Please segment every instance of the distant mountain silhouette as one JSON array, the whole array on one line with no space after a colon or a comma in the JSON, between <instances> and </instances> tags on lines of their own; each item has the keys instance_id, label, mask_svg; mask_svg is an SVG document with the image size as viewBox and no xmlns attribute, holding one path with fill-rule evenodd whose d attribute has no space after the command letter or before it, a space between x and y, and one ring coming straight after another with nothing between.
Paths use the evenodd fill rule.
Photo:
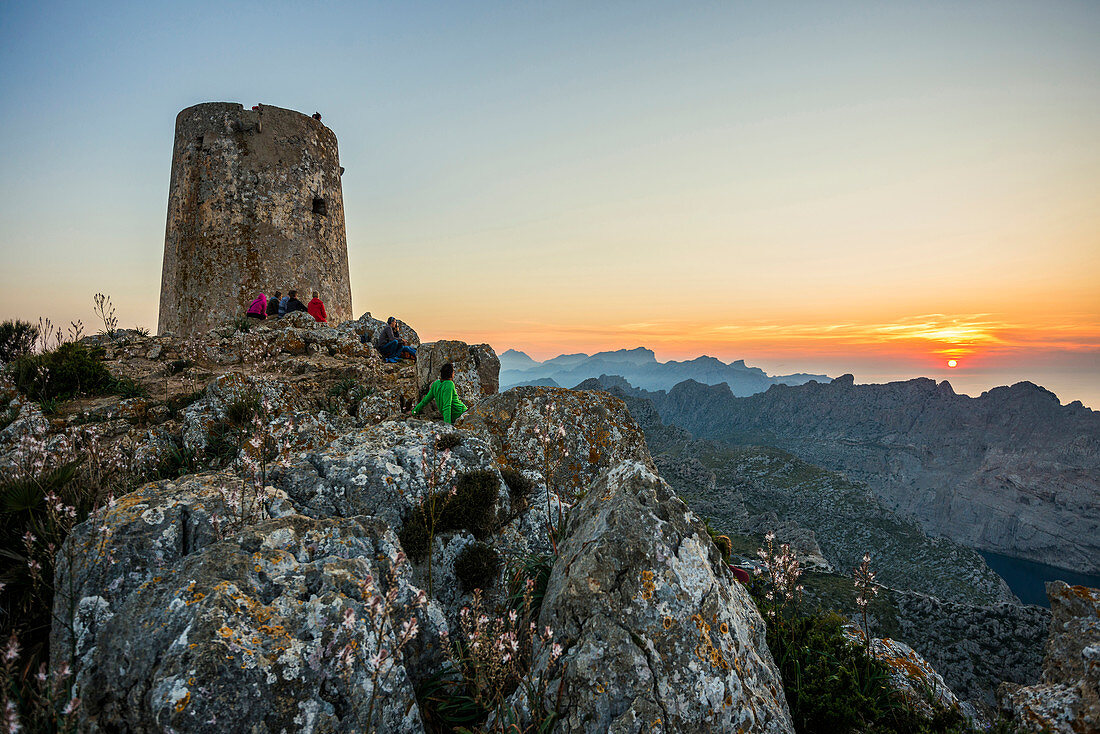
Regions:
<instances>
[{"instance_id":1,"label":"distant mountain silhouette","mask_svg":"<svg viewBox=\"0 0 1100 734\"><path fill-rule=\"evenodd\" d=\"M523 384L546 384L543 380L552 380L559 385L570 386L603 375L618 375L629 381L631 385L650 390L667 390L687 379L710 385L726 384L734 395L747 396L761 392L776 384L799 385L814 380L824 383L831 379L824 375L803 374L769 376L762 369L747 366L743 360L726 363L713 357L703 356L684 361L658 362L653 351L644 347L601 352L591 355L581 353L558 356L540 363L521 351L510 349L500 355L501 368L500 381L502 389Z\"/></svg>"}]
</instances>

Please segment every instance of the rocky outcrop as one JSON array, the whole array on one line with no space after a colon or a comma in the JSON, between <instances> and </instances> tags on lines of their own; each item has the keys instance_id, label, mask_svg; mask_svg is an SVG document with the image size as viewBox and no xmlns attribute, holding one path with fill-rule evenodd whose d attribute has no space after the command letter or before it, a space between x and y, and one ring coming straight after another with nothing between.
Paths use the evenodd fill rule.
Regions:
<instances>
[{"instance_id":1,"label":"rocky outcrop","mask_svg":"<svg viewBox=\"0 0 1100 734\"><path fill-rule=\"evenodd\" d=\"M1060 581L1047 583L1047 592L1051 605L1052 619L1040 684L1029 686L1004 685L1001 692L1003 709L1010 714L1029 732L1051 732L1055 734L1083 734L1100 731L1100 590L1079 586L1070 586Z\"/></svg>"},{"instance_id":2,"label":"rocky outcrop","mask_svg":"<svg viewBox=\"0 0 1100 734\"><path fill-rule=\"evenodd\" d=\"M864 483L889 507L917 519L929 533L945 536L971 547L1001 553L1087 573L1100 573L1100 414L1075 402L1062 407L1054 394L1028 382L993 389L976 398L956 394L948 383L922 379L878 385L856 385L848 374L828 384L813 382L798 386L774 386L761 394L738 399L725 387L683 382L667 393L635 393L652 400L664 420L687 429L700 438L779 447L817 465L844 473L850 478Z\"/></svg>"},{"instance_id":3,"label":"rocky outcrop","mask_svg":"<svg viewBox=\"0 0 1100 734\"><path fill-rule=\"evenodd\" d=\"M64 547L58 574L59 589L75 588L73 596L57 595L58 619L73 619L72 627L55 626L52 650L55 665L70 664L81 695L78 713L80 731L319 731L352 730L419 731L421 725L412 685L401 661L381 675L367 662L383 648L397 650L396 624L383 627L381 637L368 631L372 598L378 594L365 583L371 578L384 594L393 589L394 602L432 636L437 626L429 609L422 608L398 556L401 549L391 529L381 519L314 519L295 514L284 503L282 516L256 520L222 539L210 517L240 481L214 475L145 486L77 528Z\"/></svg>"},{"instance_id":4,"label":"rocky outcrop","mask_svg":"<svg viewBox=\"0 0 1100 734\"><path fill-rule=\"evenodd\" d=\"M491 442L501 465L547 475L556 492L567 497L575 496L592 483L603 471L624 461L640 461L655 471L642 433L622 401L605 393L576 391L552 388L522 387L512 389L484 400L471 410L463 420L463 426L485 433Z\"/></svg>"},{"instance_id":5,"label":"rocky outcrop","mask_svg":"<svg viewBox=\"0 0 1100 734\"><path fill-rule=\"evenodd\" d=\"M499 360L488 344L471 345L458 341L437 341L421 345L417 351L416 370L419 396L426 394L432 382L440 377L440 368L449 361L454 367L454 382L460 398L468 407L499 391Z\"/></svg>"},{"instance_id":6,"label":"rocky outcrop","mask_svg":"<svg viewBox=\"0 0 1100 734\"><path fill-rule=\"evenodd\" d=\"M871 656L884 664L889 672L891 686L917 714L926 719L932 719L937 710L963 712L963 704L932 665L906 643L888 638L871 638L869 645L863 631L850 626L845 633L854 644L861 646L867 645L867 649ZM968 705L965 710L970 717L974 718L975 711Z\"/></svg>"},{"instance_id":7,"label":"rocky outcrop","mask_svg":"<svg viewBox=\"0 0 1100 734\"><path fill-rule=\"evenodd\" d=\"M555 665L534 670L532 680L563 682L571 697L551 704L575 730L597 731L605 719L624 731L633 726L671 730L725 730L735 723L749 731L790 731L783 695L754 605L721 562L704 527L655 474L641 433L621 402L607 395L532 388L488 397L461 428L420 420L399 420L348 428L324 445L298 447L299 458L272 473L270 487L230 469L142 485L76 527L58 556L56 619L51 647L55 666L70 666L80 694L75 723L80 731L423 731L423 720L413 689L446 665L443 634L459 632L459 609L472 598L457 582L456 559L476 539L503 557L550 550L551 525L557 525L559 550L541 623L559 629L554 640L565 647ZM401 530L423 499L434 492L447 496L458 477L475 475L496 480L485 507L487 527L447 527L431 540L427 560L405 561ZM276 416L307 412L316 392L277 378L232 373L211 381L183 424L223 420L244 393L267 403ZM489 605L506 599L503 569L482 595ZM533 486L518 494L503 480L502 466L526 476ZM607 664L602 695L578 676ZM419 635L402 648L402 626L415 621ZM380 606L392 606L379 635L374 624ZM593 623L577 623L582 611Z\"/></svg>"},{"instance_id":8,"label":"rocky outcrop","mask_svg":"<svg viewBox=\"0 0 1100 734\"><path fill-rule=\"evenodd\" d=\"M547 685L547 705L552 708L560 691L564 712L559 728L565 732L699 731L793 732L780 679L765 643L765 626L749 596L724 565L702 524L646 464L628 461L609 472L590 488L570 517L558 564L553 569L539 622L552 628L563 646L562 663ZM545 654L538 663L545 671L550 657Z\"/></svg>"},{"instance_id":9,"label":"rocky outcrop","mask_svg":"<svg viewBox=\"0 0 1100 734\"><path fill-rule=\"evenodd\" d=\"M289 467L276 482L307 515L318 517L370 515L384 520L394 527L399 527L411 508L423 501L428 492L450 490L455 475L470 471L490 471L498 477L497 514L507 516L511 511L509 493L499 475L491 448L483 438L469 431L442 431L440 425L422 421L387 422L378 426L344 434L321 450L309 453L304 461ZM459 442L452 448L439 448L439 439L444 434L456 437Z\"/></svg>"}]
</instances>

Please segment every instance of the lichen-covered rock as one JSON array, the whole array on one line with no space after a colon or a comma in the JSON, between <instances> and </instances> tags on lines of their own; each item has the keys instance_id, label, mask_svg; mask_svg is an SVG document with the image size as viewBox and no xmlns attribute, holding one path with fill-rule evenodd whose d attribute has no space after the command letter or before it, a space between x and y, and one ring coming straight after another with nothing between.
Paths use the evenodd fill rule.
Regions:
<instances>
[{"instance_id":1,"label":"lichen-covered rock","mask_svg":"<svg viewBox=\"0 0 1100 734\"><path fill-rule=\"evenodd\" d=\"M419 396L426 394L432 382L440 377L440 368L449 361L454 367L454 382L460 399L468 406L472 406L487 397L496 394L499 389L499 359L488 344L470 345L460 341L437 341L420 345L417 351L416 368Z\"/></svg>"},{"instance_id":2,"label":"lichen-covered rock","mask_svg":"<svg viewBox=\"0 0 1100 734\"><path fill-rule=\"evenodd\" d=\"M466 471L487 470L499 476L490 446L474 433L464 430L441 430L441 426L423 421L402 421L385 423L342 435L322 450L310 453L301 461L287 468L277 482L306 514L317 517L371 515L382 519L398 529L411 508L420 502L432 491L445 491L453 486L455 476ZM503 480L499 480L497 513L505 516L510 510L509 494ZM451 449L439 448L436 441L445 433L453 433L462 440Z\"/></svg>"},{"instance_id":3,"label":"lichen-covered rock","mask_svg":"<svg viewBox=\"0 0 1100 734\"><path fill-rule=\"evenodd\" d=\"M227 472L210 472L185 477L177 481L165 480L146 484L118 499L75 528L57 559L57 593L55 597L55 617L66 619L73 604L86 597L97 597L111 609L140 587L158 583L165 572L184 558L215 542L220 528L227 531L246 515L255 520L294 513L283 492L270 487L259 490L247 488L239 477ZM69 632L64 626L55 626L51 649L57 654L64 654L69 648Z\"/></svg>"},{"instance_id":4,"label":"lichen-covered rock","mask_svg":"<svg viewBox=\"0 0 1100 734\"><path fill-rule=\"evenodd\" d=\"M404 620L415 616L427 644L437 645L443 621L438 609L418 605L407 567L397 566L394 618L379 640L363 623L369 616L361 582L371 576L384 595L400 549L393 531L383 521L366 518L315 519L293 514L261 521L218 541L205 514L218 496L213 482L194 480L178 487L163 482L121 499L104 520L79 525L61 555L81 559L58 568L58 588L71 584L79 592L58 614L72 622L73 637L64 635L69 625L55 625L54 664L70 663L80 695L76 726L82 731L254 731L423 731L419 712L403 658L384 675L374 676L379 648L395 649L394 635ZM415 650L422 657L425 643Z\"/></svg>"},{"instance_id":5,"label":"lichen-covered rock","mask_svg":"<svg viewBox=\"0 0 1100 734\"><path fill-rule=\"evenodd\" d=\"M765 627L750 597L724 566L703 525L648 466L638 461L619 464L594 484L572 513L548 587L539 622L552 628L564 651L546 687L546 705L552 711L560 690L563 732L793 732L780 677L765 642ZM549 654L537 660L536 672L547 674Z\"/></svg>"},{"instance_id":6,"label":"lichen-covered rock","mask_svg":"<svg viewBox=\"0 0 1100 734\"><path fill-rule=\"evenodd\" d=\"M354 425L348 416L344 419L315 408L307 393L294 384L284 379L263 378L239 373L229 373L218 377L209 385L203 398L185 408L182 431L184 446L197 452L207 449L211 439L211 432L235 417L231 414L236 410L238 420L241 415L248 415L245 424L233 427L247 433L251 431L252 411L261 417L263 430L270 436L279 436L286 445L285 453L300 453L319 448Z\"/></svg>"},{"instance_id":7,"label":"lichen-covered rock","mask_svg":"<svg viewBox=\"0 0 1100 734\"><path fill-rule=\"evenodd\" d=\"M603 392L540 387L517 387L488 398L470 410L463 420L463 426L488 434L502 466L550 476L550 484L559 495L571 497L585 489L604 471L624 461L637 461L656 471L646 447L645 438L622 401Z\"/></svg>"},{"instance_id":8,"label":"lichen-covered rock","mask_svg":"<svg viewBox=\"0 0 1100 734\"><path fill-rule=\"evenodd\" d=\"M871 638L869 649L870 655L884 663L889 671L891 688L903 697L909 706L917 713L927 719L932 719L937 710L963 711L961 702L936 670L923 657L904 642L888 638ZM859 628L849 627L844 630L846 635L853 643L863 647L867 639ZM967 713L973 714L973 708L967 707Z\"/></svg>"},{"instance_id":9,"label":"lichen-covered rock","mask_svg":"<svg viewBox=\"0 0 1100 734\"><path fill-rule=\"evenodd\" d=\"M14 384L7 376L0 374L0 469L9 468L18 462L19 458L14 455L19 443L27 437L36 436L44 436L50 427L49 421L43 414L39 406L19 393Z\"/></svg>"},{"instance_id":10,"label":"lichen-covered rock","mask_svg":"<svg viewBox=\"0 0 1100 734\"><path fill-rule=\"evenodd\" d=\"M1047 596L1051 603L1052 620L1043 666L1042 682L1033 686L1003 685L1001 691L1001 707L1029 732L1050 732L1054 734L1082 734L1100 731L1100 590L1053 581L1046 584Z\"/></svg>"}]
</instances>

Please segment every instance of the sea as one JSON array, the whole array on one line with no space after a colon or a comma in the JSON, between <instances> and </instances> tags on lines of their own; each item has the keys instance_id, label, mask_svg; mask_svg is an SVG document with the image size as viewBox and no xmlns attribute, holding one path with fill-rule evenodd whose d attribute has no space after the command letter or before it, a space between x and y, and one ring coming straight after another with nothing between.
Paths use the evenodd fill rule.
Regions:
<instances>
[{"instance_id":1,"label":"sea","mask_svg":"<svg viewBox=\"0 0 1100 734\"><path fill-rule=\"evenodd\" d=\"M984 551L979 551L989 566L1005 580L1011 589L1023 603L1050 607L1045 592L1045 581L1061 580L1071 585L1081 585L1100 589L1100 575L1095 575L1075 572L1031 561Z\"/></svg>"}]
</instances>

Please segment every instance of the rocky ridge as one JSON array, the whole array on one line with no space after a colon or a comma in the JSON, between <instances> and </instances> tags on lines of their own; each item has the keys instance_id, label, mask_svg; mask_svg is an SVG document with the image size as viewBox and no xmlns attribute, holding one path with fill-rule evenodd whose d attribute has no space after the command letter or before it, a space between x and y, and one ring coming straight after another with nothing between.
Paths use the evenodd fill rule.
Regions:
<instances>
[{"instance_id":1,"label":"rocky ridge","mask_svg":"<svg viewBox=\"0 0 1100 734\"><path fill-rule=\"evenodd\" d=\"M109 368L129 375L149 393L143 398L97 397L66 403L50 418L12 394L5 405L18 421L98 431L104 441L136 456L140 447L154 470L173 452L187 452L198 463L222 468L141 484L76 527L58 556L55 605L52 663L70 666L81 694L76 713L81 731L329 731L340 730L423 731L424 717L415 689L446 664L445 641L459 632L459 611L475 599L456 582L456 560L470 545L483 544L503 558L549 550L552 527L562 550L537 622L553 629L560 651L535 643L535 680L553 685L562 731L711 730L792 731L784 698L755 607L722 563L703 525L656 474L642 434L622 402L604 394L533 388L468 396L471 410L457 427L402 416L401 405L415 394L417 366L384 363L359 338L374 322L366 317L345 327L324 327L293 318L240 331L221 329L201 343L126 333L101 343ZM449 529L432 537L426 558L413 563L403 550L402 529L424 498L473 473L493 483L484 508L491 530ZM645 586L653 575L654 605L641 604L622 584L595 596L606 619L632 620L616 643L599 643L599 663L610 684L597 694L580 672L593 663L592 625L574 626L581 590L594 594L578 570ZM276 455L262 474L246 469L252 431L277 438ZM689 620L705 612L723 629L709 633L720 665L694 661L701 632ZM662 532L626 549L619 534L599 530L612 518ZM483 599L491 606L505 602L508 576L503 564L488 583ZM458 365L460 378L487 386L477 358ZM515 715L535 721L545 707L517 697ZM505 480L505 470L527 478L531 489L518 495ZM393 608L376 631L378 604ZM14 456L19 447L2 445L0 456ZM425 362L440 350L422 344ZM684 622L667 630L665 617Z\"/></svg>"}]
</instances>

